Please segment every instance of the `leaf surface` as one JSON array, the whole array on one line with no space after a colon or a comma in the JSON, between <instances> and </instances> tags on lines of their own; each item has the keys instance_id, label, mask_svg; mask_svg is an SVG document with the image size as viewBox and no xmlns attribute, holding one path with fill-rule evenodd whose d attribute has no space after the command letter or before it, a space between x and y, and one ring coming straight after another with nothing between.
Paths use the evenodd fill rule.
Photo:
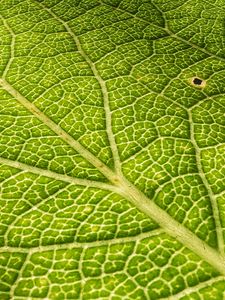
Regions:
<instances>
[{"instance_id":1,"label":"leaf surface","mask_svg":"<svg viewBox=\"0 0 225 300\"><path fill-rule=\"evenodd\" d=\"M225 256L224 249L225 227L225 146L225 100L224 93L225 43L223 23L224 1L144 0L135 1L121 0L60 0L25 0L19 1L1 0L0 8L0 207L0 299L24 300L29 299L101 299L109 300L202 299L223 300L225 296Z\"/></svg>"}]
</instances>

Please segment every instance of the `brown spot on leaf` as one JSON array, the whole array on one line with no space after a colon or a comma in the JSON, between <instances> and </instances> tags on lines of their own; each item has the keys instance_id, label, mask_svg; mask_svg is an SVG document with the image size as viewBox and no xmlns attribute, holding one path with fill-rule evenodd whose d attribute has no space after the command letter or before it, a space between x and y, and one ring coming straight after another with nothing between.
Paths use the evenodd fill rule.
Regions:
<instances>
[{"instance_id":1,"label":"brown spot on leaf","mask_svg":"<svg viewBox=\"0 0 225 300\"><path fill-rule=\"evenodd\" d=\"M191 81L190 79L192 85L198 88L204 88L206 85L206 81L198 77L193 77L192 79L191 77Z\"/></svg>"}]
</instances>

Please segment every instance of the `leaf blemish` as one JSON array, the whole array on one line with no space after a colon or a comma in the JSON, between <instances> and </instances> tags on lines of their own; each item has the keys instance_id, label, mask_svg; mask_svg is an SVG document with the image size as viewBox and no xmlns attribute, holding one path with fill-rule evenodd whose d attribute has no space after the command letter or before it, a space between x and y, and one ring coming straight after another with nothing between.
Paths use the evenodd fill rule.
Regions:
<instances>
[{"instance_id":1,"label":"leaf blemish","mask_svg":"<svg viewBox=\"0 0 225 300\"><path fill-rule=\"evenodd\" d=\"M193 83L197 85L201 85L202 84L202 80L198 78L194 78Z\"/></svg>"},{"instance_id":2,"label":"leaf blemish","mask_svg":"<svg viewBox=\"0 0 225 300\"><path fill-rule=\"evenodd\" d=\"M192 78L191 79L191 84L196 87L200 88L204 88L206 85L206 81L198 77L194 77Z\"/></svg>"}]
</instances>

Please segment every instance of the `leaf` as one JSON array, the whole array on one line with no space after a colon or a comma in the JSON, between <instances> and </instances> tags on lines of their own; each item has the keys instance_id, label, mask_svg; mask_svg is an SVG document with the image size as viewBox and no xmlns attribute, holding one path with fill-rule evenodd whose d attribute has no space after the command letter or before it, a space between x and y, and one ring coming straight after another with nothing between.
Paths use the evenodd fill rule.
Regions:
<instances>
[{"instance_id":1,"label":"leaf","mask_svg":"<svg viewBox=\"0 0 225 300\"><path fill-rule=\"evenodd\" d=\"M24 0L20 1L2 0L0 6L0 115L0 205L0 299L24 300L29 299L110 299L114 300L177 299L210 299L223 300L225 295L225 258L224 249L225 227L225 187L224 70L225 66L224 1L148 0L81 0Z\"/></svg>"}]
</instances>

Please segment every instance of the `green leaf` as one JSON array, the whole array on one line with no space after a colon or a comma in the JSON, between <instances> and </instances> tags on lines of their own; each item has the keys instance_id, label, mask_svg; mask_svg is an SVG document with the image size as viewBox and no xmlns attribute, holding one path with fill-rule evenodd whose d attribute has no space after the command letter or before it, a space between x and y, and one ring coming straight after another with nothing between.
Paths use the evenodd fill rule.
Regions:
<instances>
[{"instance_id":1,"label":"green leaf","mask_svg":"<svg viewBox=\"0 0 225 300\"><path fill-rule=\"evenodd\" d=\"M0 300L50 299L150 300L161 299L225 300L225 255L224 251L225 227L225 90L224 86L225 64L224 0L172 0L1 0L0 5L0 211Z\"/></svg>"}]
</instances>

